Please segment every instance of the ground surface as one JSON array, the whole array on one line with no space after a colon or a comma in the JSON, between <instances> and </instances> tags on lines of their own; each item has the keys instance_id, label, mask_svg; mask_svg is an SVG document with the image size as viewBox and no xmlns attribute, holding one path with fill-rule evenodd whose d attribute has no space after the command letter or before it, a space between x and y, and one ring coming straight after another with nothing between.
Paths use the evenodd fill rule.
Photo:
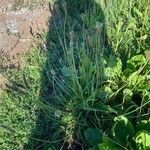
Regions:
<instances>
[{"instance_id":1,"label":"ground surface","mask_svg":"<svg viewBox=\"0 0 150 150\"><path fill-rule=\"evenodd\" d=\"M40 33L43 30L47 29L48 18L50 14L48 10L47 3L40 5L39 3L39 7L35 2L36 6L33 10L29 7L25 6L18 6L22 4L23 3L16 3L18 2L15 0L0 0L0 67L6 67L11 64L18 64L18 58L17 58L21 53L25 52L29 49L29 45L31 41L31 40L36 33ZM8 65L6 61L4 65L3 63L3 56L5 59L6 55L9 60L9 64ZM0 77L0 87L2 82L2 77ZM21 2L22 1L17 1L19 2Z\"/></svg>"}]
</instances>

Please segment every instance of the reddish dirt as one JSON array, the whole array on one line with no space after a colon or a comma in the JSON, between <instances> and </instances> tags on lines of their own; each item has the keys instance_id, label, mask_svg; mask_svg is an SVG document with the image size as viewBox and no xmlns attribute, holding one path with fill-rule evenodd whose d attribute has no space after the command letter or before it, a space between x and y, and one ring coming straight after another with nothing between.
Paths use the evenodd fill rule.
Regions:
<instances>
[{"instance_id":1,"label":"reddish dirt","mask_svg":"<svg viewBox=\"0 0 150 150\"><path fill-rule=\"evenodd\" d=\"M13 0L0 0L0 64L1 62L0 67L4 67L11 64L18 64L19 60L17 57L21 54L28 51L29 50L29 46L32 40L33 36L39 33L43 32L43 30L47 30L48 24L48 18L50 17L50 13L48 9L48 4L43 5L45 6L40 6L37 8L33 10L29 10L28 8L22 8L18 10L14 11L12 9L12 4ZM3 62L2 58L7 56L9 58L9 62L4 64L1 63ZM0 77L0 87L2 83L3 80L1 75Z\"/></svg>"}]
</instances>

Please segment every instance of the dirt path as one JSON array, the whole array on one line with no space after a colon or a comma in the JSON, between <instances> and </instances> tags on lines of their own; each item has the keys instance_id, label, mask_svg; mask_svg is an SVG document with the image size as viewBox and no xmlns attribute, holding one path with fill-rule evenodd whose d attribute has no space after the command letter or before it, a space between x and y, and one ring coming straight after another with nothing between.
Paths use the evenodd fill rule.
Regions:
<instances>
[{"instance_id":1,"label":"dirt path","mask_svg":"<svg viewBox=\"0 0 150 150\"><path fill-rule=\"evenodd\" d=\"M48 10L47 4L40 6L35 9L31 10L28 8L22 8L18 10L14 11L13 8L13 4L14 0L0 0L0 67L2 67L2 57L4 56L8 56L10 61L9 63L13 63L13 64L17 63L17 55L19 55L24 52L25 52L29 49L28 47L31 40L35 34L47 29L48 22L48 18L50 14ZM2 82L2 78L0 75L0 87Z\"/></svg>"}]
</instances>

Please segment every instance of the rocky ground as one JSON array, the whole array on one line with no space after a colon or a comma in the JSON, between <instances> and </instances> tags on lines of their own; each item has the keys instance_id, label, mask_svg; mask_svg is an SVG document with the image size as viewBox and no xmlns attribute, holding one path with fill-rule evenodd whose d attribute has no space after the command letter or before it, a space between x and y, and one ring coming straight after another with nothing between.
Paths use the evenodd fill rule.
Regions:
<instances>
[{"instance_id":1,"label":"rocky ground","mask_svg":"<svg viewBox=\"0 0 150 150\"><path fill-rule=\"evenodd\" d=\"M37 33L43 32L43 30L46 30L48 26L48 19L50 15L50 13L48 9L48 4L46 3L37 7L33 9L31 9L28 7L23 7L19 9L14 10L14 5L13 7L14 0L0 0L0 66L1 68L6 66L6 67L11 64L18 64L19 61L18 56L23 53L27 51L34 35ZM9 63L6 61L4 65L3 63L3 59L7 57L9 59ZM2 75L0 75L0 87L2 83Z\"/></svg>"}]
</instances>

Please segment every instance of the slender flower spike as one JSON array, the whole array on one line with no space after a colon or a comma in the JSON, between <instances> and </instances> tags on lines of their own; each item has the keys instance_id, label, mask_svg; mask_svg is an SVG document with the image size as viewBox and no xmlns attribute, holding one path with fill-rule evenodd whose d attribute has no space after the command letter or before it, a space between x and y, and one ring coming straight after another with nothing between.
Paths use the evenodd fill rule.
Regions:
<instances>
[{"instance_id":1,"label":"slender flower spike","mask_svg":"<svg viewBox=\"0 0 150 150\"><path fill-rule=\"evenodd\" d=\"M68 34L70 34L70 41L73 42L74 36L74 31L72 31Z\"/></svg>"},{"instance_id":2,"label":"slender flower spike","mask_svg":"<svg viewBox=\"0 0 150 150\"><path fill-rule=\"evenodd\" d=\"M87 41L90 47L91 46L92 48L93 45L92 40L90 36L87 36Z\"/></svg>"},{"instance_id":3,"label":"slender flower spike","mask_svg":"<svg viewBox=\"0 0 150 150\"><path fill-rule=\"evenodd\" d=\"M56 110L54 114L56 116L54 117L60 118L62 114L63 113L59 110Z\"/></svg>"},{"instance_id":4,"label":"slender flower spike","mask_svg":"<svg viewBox=\"0 0 150 150\"><path fill-rule=\"evenodd\" d=\"M59 11L59 6L60 5L56 4L53 6L56 11Z\"/></svg>"},{"instance_id":5,"label":"slender flower spike","mask_svg":"<svg viewBox=\"0 0 150 150\"><path fill-rule=\"evenodd\" d=\"M68 34L70 34L70 47L73 48L73 43L74 35L74 31L72 31Z\"/></svg>"},{"instance_id":6,"label":"slender flower spike","mask_svg":"<svg viewBox=\"0 0 150 150\"><path fill-rule=\"evenodd\" d=\"M62 3L62 5L65 11L67 10L67 4L64 0Z\"/></svg>"},{"instance_id":7,"label":"slender flower spike","mask_svg":"<svg viewBox=\"0 0 150 150\"><path fill-rule=\"evenodd\" d=\"M99 31L102 30L103 24L100 22L96 22L95 28L97 28L95 29Z\"/></svg>"},{"instance_id":8,"label":"slender flower spike","mask_svg":"<svg viewBox=\"0 0 150 150\"><path fill-rule=\"evenodd\" d=\"M73 48L73 43L74 42L70 41L70 47Z\"/></svg>"}]
</instances>

